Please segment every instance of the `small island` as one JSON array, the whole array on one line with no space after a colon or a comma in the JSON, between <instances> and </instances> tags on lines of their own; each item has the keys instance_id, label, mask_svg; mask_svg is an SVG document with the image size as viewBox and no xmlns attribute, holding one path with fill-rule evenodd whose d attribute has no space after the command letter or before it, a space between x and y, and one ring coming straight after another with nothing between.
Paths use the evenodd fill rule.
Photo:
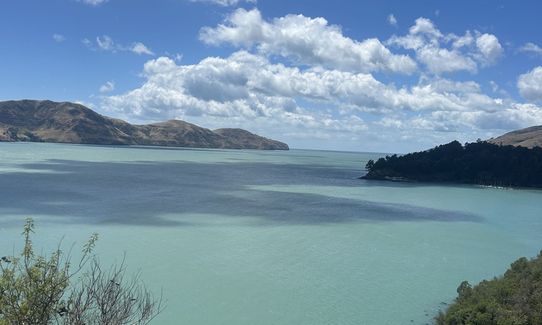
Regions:
<instances>
[{"instance_id":1,"label":"small island","mask_svg":"<svg viewBox=\"0 0 542 325\"><path fill-rule=\"evenodd\" d=\"M367 174L361 178L372 180L408 181L475 184L502 187L531 187L542 188L542 147L529 148L521 146L501 145L480 141L463 145L456 140L447 144L441 145L426 151L411 153L404 155L390 155L375 161L371 160L366 164Z\"/></svg>"}]
</instances>

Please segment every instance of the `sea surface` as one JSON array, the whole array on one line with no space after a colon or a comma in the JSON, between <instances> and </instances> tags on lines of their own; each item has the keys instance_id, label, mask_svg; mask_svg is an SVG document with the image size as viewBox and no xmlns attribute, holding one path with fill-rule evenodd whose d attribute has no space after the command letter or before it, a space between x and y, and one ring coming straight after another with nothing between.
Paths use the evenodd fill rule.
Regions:
<instances>
[{"instance_id":1,"label":"sea surface","mask_svg":"<svg viewBox=\"0 0 542 325\"><path fill-rule=\"evenodd\" d=\"M10 254L22 246L21 227L27 215L36 220L35 248L48 253L62 239L64 247L75 255L92 232L100 233L96 253L104 265L119 262L125 254L129 273L140 273L146 285L158 295L162 292L167 307L152 324L312 325L325 324L426 324L456 296L456 288L463 279L474 283L503 273L512 261L521 256L534 257L542 248L542 191L501 189L472 186L366 181L358 179L368 159L377 158L378 154L301 150L281 151L215 150L144 147L126 147L23 143L0 143L0 256Z\"/></svg>"}]
</instances>

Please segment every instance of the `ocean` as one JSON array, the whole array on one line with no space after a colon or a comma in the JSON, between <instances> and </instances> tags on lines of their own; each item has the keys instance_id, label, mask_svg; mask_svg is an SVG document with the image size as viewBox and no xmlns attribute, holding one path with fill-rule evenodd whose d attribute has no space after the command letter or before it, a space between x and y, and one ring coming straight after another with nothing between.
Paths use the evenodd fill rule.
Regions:
<instances>
[{"instance_id":1,"label":"ocean","mask_svg":"<svg viewBox=\"0 0 542 325\"><path fill-rule=\"evenodd\" d=\"M88 237L96 231L100 237L95 251L102 264L120 262L125 254L128 273L139 273L147 287L159 296L162 291L166 308L152 324L316 325L321 324L426 324L456 296L456 288L463 279L473 283L502 274L515 259L522 256L534 257L542 248L542 190L502 189L476 186L370 181L360 180L366 162L381 154L301 150L276 151L185 149L181 148L101 146L32 143L0 143L0 256L11 254L22 245L21 230L25 217L33 217L36 223L35 246L38 251L49 252L61 239L66 250L72 249L75 256Z\"/></svg>"}]
</instances>

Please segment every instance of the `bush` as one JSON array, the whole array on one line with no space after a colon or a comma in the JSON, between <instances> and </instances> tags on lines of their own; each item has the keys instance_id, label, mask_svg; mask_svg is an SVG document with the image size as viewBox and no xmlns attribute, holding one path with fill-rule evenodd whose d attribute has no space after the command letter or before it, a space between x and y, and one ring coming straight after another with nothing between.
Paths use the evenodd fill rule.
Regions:
<instances>
[{"instance_id":1,"label":"bush","mask_svg":"<svg viewBox=\"0 0 542 325\"><path fill-rule=\"evenodd\" d=\"M23 230L24 246L20 255L6 256L0 258L0 325L24 324L29 325L62 324L80 325L103 324L117 325L124 324L148 324L162 309L162 297L157 299L146 289L137 276L127 280L125 276L124 260L120 265L113 266L108 270L103 270L99 262L92 252L98 238L97 234L93 234L82 250L82 256L76 265L72 265L71 256L62 252L60 243L50 257L38 255L34 252L31 236L34 232L34 224L32 219L27 219Z\"/></svg>"},{"instance_id":2,"label":"bush","mask_svg":"<svg viewBox=\"0 0 542 325\"><path fill-rule=\"evenodd\" d=\"M488 281L483 281L472 288L468 282L464 281L458 288L458 296L455 301L445 312L441 312L436 318L436 324L441 325L520 325L542 324L542 251L537 258L529 260L523 257L514 262L504 276Z\"/></svg>"}]
</instances>

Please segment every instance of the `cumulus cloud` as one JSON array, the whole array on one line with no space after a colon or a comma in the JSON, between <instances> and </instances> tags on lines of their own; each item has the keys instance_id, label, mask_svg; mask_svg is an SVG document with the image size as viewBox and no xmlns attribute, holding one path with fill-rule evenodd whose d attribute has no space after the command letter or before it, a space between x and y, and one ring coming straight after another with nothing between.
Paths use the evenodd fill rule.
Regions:
<instances>
[{"instance_id":1,"label":"cumulus cloud","mask_svg":"<svg viewBox=\"0 0 542 325\"><path fill-rule=\"evenodd\" d=\"M488 66L496 63L503 53L503 49L496 36L491 34L482 34L477 31L471 32L467 30L464 36L458 36L452 33L444 34L440 31L430 19L421 17L416 20L413 26L410 27L408 34L401 36L393 36L385 43L389 45L394 45L409 50L413 50L416 54L417 60L424 64L431 73L438 74L448 73L458 71L467 71L473 73L478 71L479 65L484 66Z\"/></svg>"},{"instance_id":2,"label":"cumulus cloud","mask_svg":"<svg viewBox=\"0 0 542 325\"><path fill-rule=\"evenodd\" d=\"M115 83L112 81L107 81L106 83L102 85L99 89L100 93L108 93L114 90L115 88Z\"/></svg>"},{"instance_id":3,"label":"cumulus cloud","mask_svg":"<svg viewBox=\"0 0 542 325\"><path fill-rule=\"evenodd\" d=\"M472 133L472 130L510 130L517 129L542 123L542 109L536 105L528 104L511 103L497 110L440 111L434 111L427 115L418 117L404 122L404 125L431 130L454 132L455 131L468 130Z\"/></svg>"},{"instance_id":4,"label":"cumulus cloud","mask_svg":"<svg viewBox=\"0 0 542 325\"><path fill-rule=\"evenodd\" d=\"M153 52L146 46L142 43L140 42L135 42L130 48L130 50L134 53L141 55L142 54L150 55L154 55L154 52Z\"/></svg>"},{"instance_id":5,"label":"cumulus cloud","mask_svg":"<svg viewBox=\"0 0 542 325\"><path fill-rule=\"evenodd\" d=\"M163 57L147 62L144 67L145 84L141 87L121 95L107 97L103 106L132 118L153 118L158 119L190 116L195 117L202 116L227 118L231 120L258 120L273 124L279 123L307 128L322 128L339 131L358 130L365 127L360 118L347 121L340 121L323 112L308 112L297 104L296 97L325 101L329 91L322 82L315 86L308 85L311 76L305 75L296 68L289 68L279 64L270 64L265 58L241 51L225 59L219 58L208 58L195 65L177 65L171 58ZM315 74L312 78L320 77Z\"/></svg>"},{"instance_id":6,"label":"cumulus cloud","mask_svg":"<svg viewBox=\"0 0 542 325\"><path fill-rule=\"evenodd\" d=\"M60 34L56 34L56 33L52 35L53 40L56 42L60 43L66 40L65 36L64 36Z\"/></svg>"},{"instance_id":7,"label":"cumulus cloud","mask_svg":"<svg viewBox=\"0 0 542 325\"><path fill-rule=\"evenodd\" d=\"M476 39L476 45L480 53L475 53L474 55L482 64L489 65L494 64L501 56L503 52L503 49L495 35L485 33L480 35Z\"/></svg>"},{"instance_id":8,"label":"cumulus cloud","mask_svg":"<svg viewBox=\"0 0 542 325\"><path fill-rule=\"evenodd\" d=\"M468 30L461 36L440 31L430 19L419 18L405 36L393 36L384 44L412 51L424 68L419 68L409 56L394 54L376 38L358 41L344 36L338 26L330 25L324 18L311 18L300 15L289 15L271 20L263 19L259 10L237 9L219 26L202 28L199 39L210 45L228 44L241 48L227 57L207 57L194 64L181 64L180 60L164 57L149 60L143 67L141 87L116 95L103 96L101 106L104 112L136 122L156 121L177 118L210 127L247 127L268 136L274 135L285 140L315 138L327 141L359 142L371 138L379 143L425 144L429 146L456 138L466 141L479 137L487 138L508 130L542 123L542 108L533 103L524 104L514 101L494 83L489 84L495 90L489 96L477 82L452 80L442 74L457 71L475 71L495 63L504 53L496 36ZM379 72L419 72L418 82L386 83L379 79ZM538 98L532 88L541 83L522 76L518 80L518 88L531 89L521 93L532 100ZM94 42L86 40L97 49L120 51L117 43L103 36ZM526 75L534 75L538 70L534 69Z\"/></svg>"},{"instance_id":9,"label":"cumulus cloud","mask_svg":"<svg viewBox=\"0 0 542 325\"><path fill-rule=\"evenodd\" d=\"M230 6L237 6L239 3L244 2L251 3L255 4L258 1L254 0L189 0L192 2L205 3L217 5L225 7Z\"/></svg>"},{"instance_id":10,"label":"cumulus cloud","mask_svg":"<svg viewBox=\"0 0 542 325\"><path fill-rule=\"evenodd\" d=\"M210 27L203 27L200 33L200 39L207 44L216 45L227 43L237 47L248 49L255 47L259 53L267 55L276 55L291 59L293 63L311 66L319 66L346 71L364 72L379 71L387 71L410 74L416 70L416 63L408 56L394 54L388 49L376 38L371 38L360 42L344 36L339 26L331 25L323 18L311 18L300 15L289 15L268 21L263 19L258 9L248 10L238 9L226 18L225 22L214 28Z\"/></svg>"},{"instance_id":11,"label":"cumulus cloud","mask_svg":"<svg viewBox=\"0 0 542 325\"><path fill-rule=\"evenodd\" d=\"M330 70L318 67L303 70L297 67L289 67L279 63L272 63L265 57L245 51L239 51L226 58L209 57L194 65L178 65L173 59L162 57L145 63L143 74L145 82L141 87L119 95L105 97L102 106L108 108L113 114L132 120L163 120L171 118L211 121L217 126L229 126L258 125L267 130L279 127L294 129L298 135L317 131L321 133L362 134L368 130L400 129L406 132L410 129L450 132L478 129L503 129L527 126L533 123L542 123L542 110L534 105L523 105L484 94L476 81L461 82L440 78L430 78L410 87L400 87L380 82L370 74ZM381 121L369 122L364 117L368 114L384 117Z\"/></svg>"},{"instance_id":12,"label":"cumulus cloud","mask_svg":"<svg viewBox=\"0 0 542 325\"><path fill-rule=\"evenodd\" d=\"M519 76L517 84L518 89L521 95L526 99L532 101L542 101L542 66L539 66L526 73Z\"/></svg>"},{"instance_id":13,"label":"cumulus cloud","mask_svg":"<svg viewBox=\"0 0 542 325\"><path fill-rule=\"evenodd\" d=\"M115 53L121 51L119 52L124 52L128 51L140 55L144 55L142 54L153 56L155 55L153 51L144 44L140 42L135 42L128 46L116 43L109 35L97 36L94 42L86 38L82 40L82 43L88 48L95 51L98 50L103 51L107 51Z\"/></svg>"},{"instance_id":14,"label":"cumulus cloud","mask_svg":"<svg viewBox=\"0 0 542 325\"><path fill-rule=\"evenodd\" d=\"M535 55L538 56L542 56L542 47L530 42L528 42L520 48L519 49L520 52L522 52Z\"/></svg>"}]
</instances>

